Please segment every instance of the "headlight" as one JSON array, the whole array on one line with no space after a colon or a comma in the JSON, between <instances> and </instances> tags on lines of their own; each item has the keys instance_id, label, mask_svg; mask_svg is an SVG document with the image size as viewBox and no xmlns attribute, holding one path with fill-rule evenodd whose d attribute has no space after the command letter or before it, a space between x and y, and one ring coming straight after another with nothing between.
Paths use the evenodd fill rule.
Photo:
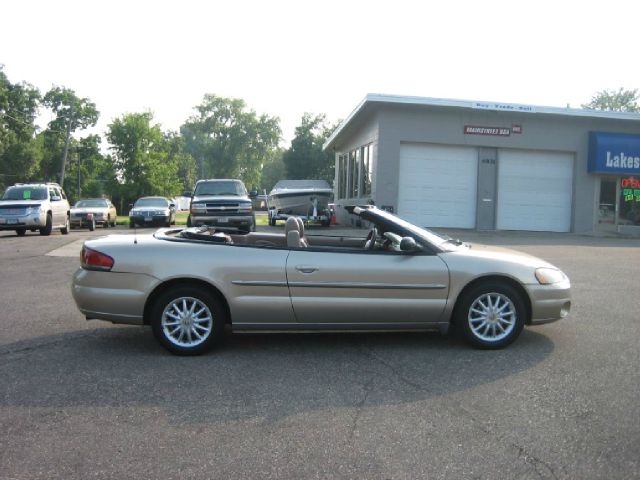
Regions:
<instances>
[{"instance_id":1,"label":"headlight","mask_svg":"<svg viewBox=\"0 0 640 480\"><path fill-rule=\"evenodd\" d=\"M31 206L33 207L29 207L26 209L26 213L27 215L32 214L36 214L40 213L40 206Z\"/></svg>"},{"instance_id":2,"label":"headlight","mask_svg":"<svg viewBox=\"0 0 640 480\"><path fill-rule=\"evenodd\" d=\"M168 216L170 215L170 211L169 210L166 210L162 211L158 211L154 212L154 216Z\"/></svg>"},{"instance_id":3,"label":"headlight","mask_svg":"<svg viewBox=\"0 0 640 480\"><path fill-rule=\"evenodd\" d=\"M535 276L540 284L551 284L558 283L563 281L567 278L565 274L561 271L556 269L548 268L538 268L535 272Z\"/></svg>"},{"instance_id":4,"label":"headlight","mask_svg":"<svg viewBox=\"0 0 640 480\"><path fill-rule=\"evenodd\" d=\"M252 205L250 204L240 204L238 208L238 211L241 212L251 212L252 210Z\"/></svg>"},{"instance_id":5,"label":"headlight","mask_svg":"<svg viewBox=\"0 0 640 480\"><path fill-rule=\"evenodd\" d=\"M191 214L203 214L207 212L206 205L196 204L192 204L190 210Z\"/></svg>"},{"instance_id":6,"label":"headlight","mask_svg":"<svg viewBox=\"0 0 640 480\"><path fill-rule=\"evenodd\" d=\"M96 212L95 214L94 212L94 216L97 218L102 218L104 214L100 212Z\"/></svg>"}]
</instances>

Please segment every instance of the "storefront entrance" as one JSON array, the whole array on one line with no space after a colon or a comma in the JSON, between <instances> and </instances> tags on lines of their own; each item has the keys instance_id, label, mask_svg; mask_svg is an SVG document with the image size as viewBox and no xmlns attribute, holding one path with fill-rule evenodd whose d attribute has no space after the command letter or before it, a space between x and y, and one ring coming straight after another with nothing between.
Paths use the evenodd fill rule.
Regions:
<instances>
[{"instance_id":1,"label":"storefront entrance","mask_svg":"<svg viewBox=\"0 0 640 480\"><path fill-rule=\"evenodd\" d=\"M640 234L640 176L601 176L600 181L599 206L596 227L598 231L607 231L634 234Z\"/></svg>"}]
</instances>

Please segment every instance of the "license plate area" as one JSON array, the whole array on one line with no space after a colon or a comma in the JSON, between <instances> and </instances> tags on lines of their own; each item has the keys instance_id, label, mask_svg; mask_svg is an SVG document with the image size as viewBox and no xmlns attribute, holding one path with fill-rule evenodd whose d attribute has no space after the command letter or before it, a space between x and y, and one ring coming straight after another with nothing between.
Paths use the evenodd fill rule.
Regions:
<instances>
[{"instance_id":1,"label":"license plate area","mask_svg":"<svg viewBox=\"0 0 640 480\"><path fill-rule=\"evenodd\" d=\"M228 223L229 221L229 217L218 217L218 223Z\"/></svg>"}]
</instances>

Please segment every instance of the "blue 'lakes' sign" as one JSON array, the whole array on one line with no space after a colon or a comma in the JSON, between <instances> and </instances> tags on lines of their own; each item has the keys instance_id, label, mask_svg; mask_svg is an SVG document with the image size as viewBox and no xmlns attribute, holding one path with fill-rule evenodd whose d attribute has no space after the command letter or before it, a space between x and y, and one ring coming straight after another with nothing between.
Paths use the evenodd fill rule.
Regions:
<instances>
[{"instance_id":1,"label":"blue 'lakes' sign","mask_svg":"<svg viewBox=\"0 0 640 480\"><path fill-rule=\"evenodd\" d=\"M589 148L588 171L596 173L640 174L640 135L599 132L589 132Z\"/></svg>"}]
</instances>

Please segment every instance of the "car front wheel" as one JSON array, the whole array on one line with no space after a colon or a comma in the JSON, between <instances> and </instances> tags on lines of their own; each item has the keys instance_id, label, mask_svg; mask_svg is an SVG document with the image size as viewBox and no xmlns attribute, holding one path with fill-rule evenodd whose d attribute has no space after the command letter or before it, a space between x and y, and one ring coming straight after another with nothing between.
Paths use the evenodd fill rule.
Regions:
<instances>
[{"instance_id":1,"label":"car front wheel","mask_svg":"<svg viewBox=\"0 0 640 480\"><path fill-rule=\"evenodd\" d=\"M68 234L70 230L70 222L68 214L66 217L65 226L60 229L61 233L64 235Z\"/></svg>"},{"instance_id":2,"label":"car front wheel","mask_svg":"<svg viewBox=\"0 0 640 480\"><path fill-rule=\"evenodd\" d=\"M217 299L204 289L197 287L174 287L161 294L155 302L152 311L151 324L154 335L161 345L171 352L178 355L199 355L210 349L215 343L221 339L226 318L225 310Z\"/></svg>"},{"instance_id":3,"label":"car front wheel","mask_svg":"<svg viewBox=\"0 0 640 480\"><path fill-rule=\"evenodd\" d=\"M51 234L52 230L52 216L49 212L46 217L46 223L44 227L39 229L39 231L40 235L47 236Z\"/></svg>"},{"instance_id":4,"label":"car front wheel","mask_svg":"<svg viewBox=\"0 0 640 480\"><path fill-rule=\"evenodd\" d=\"M471 345L477 348L490 349L497 349L505 347L515 341L523 329L526 311L521 294L505 283L489 283L478 285L465 292L456 311L456 326Z\"/></svg>"}]
</instances>

